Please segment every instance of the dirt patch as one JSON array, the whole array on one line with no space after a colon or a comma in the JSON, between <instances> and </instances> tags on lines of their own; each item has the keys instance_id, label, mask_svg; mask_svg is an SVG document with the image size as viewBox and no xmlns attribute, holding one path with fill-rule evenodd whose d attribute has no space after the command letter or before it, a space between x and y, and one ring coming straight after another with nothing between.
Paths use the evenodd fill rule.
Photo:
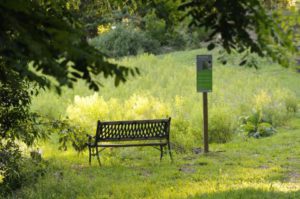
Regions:
<instances>
[{"instance_id":1,"label":"dirt patch","mask_svg":"<svg viewBox=\"0 0 300 199\"><path fill-rule=\"evenodd\" d=\"M287 180L288 182L299 183L300 181L300 169L299 167L300 163L300 159L297 157L289 157L287 158L289 162L288 171L289 171L287 176Z\"/></svg>"},{"instance_id":2,"label":"dirt patch","mask_svg":"<svg viewBox=\"0 0 300 199\"><path fill-rule=\"evenodd\" d=\"M179 169L179 171L186 173L195 173L197 169L197 166L204 166L208 164L207 162L195 162L197 163L193 163L183 164Z\"/></svg>"},{"instance_id":3,"label":"dirt patch","mask_svg":"<svg viewBox=\"0 0 300 199\"><path fill-rule=\"evenodd\" d=\"M193 154L196 154L197 155L202 153L202 149L200 148L193 148L192 150Z\"/></svg>"},{"instance_id":4,"label":"dirt patch","mask_svg":"<svg viewBox=\"0 0 300 199\"><path fill-rule=\"evenodd\" d=\"M286 180L289 182L296 183L300 182L300 173L299 172L295 172L293 171L289 173Z\"/></svg>"},{"instance_id":5,"label":"dirt patch","mask_svg":"<svg viewBox=\"0 0 300 199\"><path fill-rule=\"evenodd\" d=\"M71 168L77 171L79 171L84 170L82 169L89 167L87 165L81 164L73 164L72 163Z\"/></svg>"},{"instance_id":6,"label":"dirt patch","mask_svg":"<svg viewBox=\"0 0 300 199\"><path fill-rule=\"evenodd\" d=\"M179 168L179 171L190 174L193 173L197 172L196 171L196 169L194 167L190 166L181 166L183 167Z\"/></svg>"},{"instance_id":7,"label":"dirt patch","mask_svg":"<svg viewBox=\"0 0 300 199\"><path fill-rule=\"evenodd\" d=\"M141 168L139 172L139 174L140 176L149 177L152 175L152 171L148 170L144 168Z\"/></svg>"},{"instance_id":8,"label":"dirt patch","mask_svg":"<svg viewBox=\"0 0 300 199\"><path fill-rule=\"evenodd\" d=\"M267 165L261 165L257 167L260 169L267 169L271 168Z\"/></svg>"}]
</instances>

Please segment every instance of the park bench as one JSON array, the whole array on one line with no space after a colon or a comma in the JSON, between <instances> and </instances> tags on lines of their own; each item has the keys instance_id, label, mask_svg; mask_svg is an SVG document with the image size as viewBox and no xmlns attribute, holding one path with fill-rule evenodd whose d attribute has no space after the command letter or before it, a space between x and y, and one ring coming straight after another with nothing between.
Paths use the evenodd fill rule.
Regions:
<instances>
[{"instance_id":1,"label":"park bench","mask_svg":"<svg viewBox=\"0 0 300 199\"><path fill-rule=\"evenodd\" d=\"M170 132L170 124L171 118L166 119L145 120L123 121L107 121L103 122L99 121L97 123L96 135L93 137L90 135L88 135L88 140L87 144L89 151L89 164L91 165L92 156L96 156L99 164L101 166L100 156L100 152L109 147L125 147L148 146L152 146L160 150L160 160L163 158L164 147L168 147L169 154L172 161L173 161L171 152L169 132Z\"/></svg>"}]
</instances>

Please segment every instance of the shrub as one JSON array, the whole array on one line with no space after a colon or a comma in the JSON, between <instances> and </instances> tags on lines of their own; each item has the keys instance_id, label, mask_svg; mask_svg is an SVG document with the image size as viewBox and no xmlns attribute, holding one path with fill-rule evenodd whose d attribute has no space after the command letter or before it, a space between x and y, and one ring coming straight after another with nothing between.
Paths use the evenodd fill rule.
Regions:
<instances>
[{"instance_id":1,"label":"shrub","mask_svg":"<svg viewBox=\"0 0 300 199\"><path fill-rule=\"evenodd\" d=\"M145 24L145 33L151 38L155 40L159 41L160 44L164 44L164 43L166 39L166 24L164 20L157 17L154 11L150 12L143 18L143 20Z\"/></svg>"},{"instance_id":2,"label":"shrub","mask_svg":"<svg viewBox=\"0 0 300 199\"><path fill-rule=\"evenodd\" d=\"M86 141L87 141L86 134L94 135L96 130L96 122L99 120L105 121L110 120L130 120L149 119L166 118L170 113L169 107L158 99L153 97L149 95L139 95L135 94L131 96L128 100L123 101L115 99L111 99L105 101L103 97L96 93L91 96L83 97L75 96L74 103L68 106L66 113L68 118L67 122L60 127L63 131L61 133L61 138L60 140L64 147L67 141L72 142L73 147L78 151L82 151L84 148Z\"/></svg>"},{"instance_id":3,"label":"shrub","mask_svg":"<svg viewBox=\"0 0 300 199\"><path fill-rule=\"evenodd\" d=\"M90 44L92 45L106 54L112 57L121 57L131 55L136 55L141 52L157 53L159 49L159 42L149 37L145 33L141 31L137 28L131 27L130 25L118 24L115 27L115 28L96 37L90 40Z\"/></svg>"},{"instance_id":4,"label":"shrub","mask_svg":"<svg viewBox=\"0 0 300 199\"><path fill-rule=\"evenodd\" d=\"M193 146L195 136L189 131L189 129L191 126L189 121L185 120L182 118L173 118L171 122L171 142L173 143L173 147L176 151L180 152L184 152L191 146Z\"/></svg>"},{"instance_id":5,"label":"shrub","mask_svg":"<svg viewBox=\"0 0 300 199\"><path fill-rule=\"evenodd\" d=\"M158 99L153 97L149 95L141 95L133 94L128 100L122 101L112 98L108 100L104 100L104 98L96 93L91 96L83 97L75 96L74 103L68 106L66 113L69 120L74 122L80 126L85 129L95 129L96 124L97 120L124 120L141 119L145 119L166 118L170 114L169 107Z\"/></svg>"},{"instance_id":6,"label":"shrub","mask_svg":"<svg viewBox=\"0 0 300 199\"><path fill-rule=\"evenodd\" d=\"M20 188L21 184L20 177L20 167L22 159L20 149L19 151L19 146L12 142L4 140L0 140L1 144L0 145L0 169L2 177L2 183L0 183L0 195L1 197L1 193L6 194L18 188Z\"/></svg>"},{"instance_id":7,"label":"shrub","mask_svg":"<svg viewBox=\"0 0 300 199\"><path fill-rule=\"evenodd\" d=\"M286 89L276 88L269 91L265 90L260 90L255 94L251 103L253 104L253 109L251 115L241 118L242 120L241 129L246 132L247 132L249 136L256 137L264 137L272 135L276 132L275 127L279 126L285 123L297 110L297 100L294 94L290 91Z\"/></svg>"},{"instance_id":8,"label":"shrub","mask_svg":"<svg viewBox=\"0 0 300 199\"><path fill-rule=\"evenodd\" d=\"M210 142L223 143L230 141L233 135L234 128L234 124L233 123L234 119L232 114L229 108L225 106L215 106L211 108L209 115L209 129L208 127L209 135L209 140Z\"/></svg>"},{"instance_id":9,"label":"shrub","mask_svg":"<svg viewBox=\"0 0 300 199\"><path fill-rule=\"evenodd\" d=\"M13 147L6 145L4 146L0 146L0 161L5 163L5 168L2 172L0 167L0 198L6 198L7 195L26 184L35 183L39 177L44 175L47 171L48 163L42 159L37 160L37 159L30 158L21 156L18 145Z\"/></svg>"},{"instance_id":10,"label":"shrub","mask_svg":"<svg viewBox=\"0 0 300 199\"><path fill-rule=\"evenodd\" d=\"M243 132L248 133L246 134L250 137L260 138L261 137L267 137L273 135L276 131L272 124L267 122L263 120L262 113L261 111L253 111L252 115L248 116L240 117L241 124L240 126L240 130Z\"/></svg>"},{"instance_id":11,"label":"shrub","mask_svg":"<svg viewBox=\"0 0 300 199\"><path fill-rule=\"evenodd\" d=\"M75 123L76 124L89 131L93 130L94 132L96 124L97 120L105 120L103 119L109 120L114 119L109 117L109 111L113 111L113 107L109 107L108 102L107 102L100 96L96 93L93 95L85 97L76 96L75 95L73 104L69 105L67 108L66 112L67 116L70 121L74 121Z\"/></svg>"},{"instance_id":12,"label":"shrub","mask_svg":"<svg viewBox=\"0 0 300 199\"><path fill-rule=\"evenodd\" d=\"M295 113L297 110L297 100L293 93L291 91L284 89L275 89L274 91L268 92L264 90L260 90L254 97L254 107L256 112L260 112L261 114L261 120L269 123L273 125L274 126L278 126L282 124L286 121L291 117L291 113Z\"/></svg>"},{"instance_id":13,"label":"shrub","mask_svg":"<svg viewBox=\"0 0 300 199\"><path fill-rule=\"evenodd\" d=\"M259 124L258 127L257 132L259 133L258 136L263 137L267 137L275 133L276 132L275 128L272 128L274 127L270 124L266 122L263 122Z\"/></svg>"},{"instance_id":14,"label":"shrub","mask_svg":"<svg viewBox=\"0 0 300 199\"><path fill-rule=\"evenodd\" d=\"M287 111L292 113L296 113L298 110L298 103L296 98L294 97L290 98L285 99L285 103Z\"/></svg>"},{"instance_id":15,"label":"shrub","mask_svg":"<svg viewBox=\"0 0 300 199\"><path fill-rule=\"evenodd\" d=\"M23 160L20 148L21 143L27 146L32 146L37 139L42 138L46 138L47 136L46 132L40 130L36 124L38 122L37 115L30 112L29 107L31 101L31 97L30 93L35 91L30 89L28 81L23 81L19 79L18 74L8 71L9 75L9 79L0 83L0 159L0 173L3 182L0 185L0 196L19 188L23 184L22 178L25 178L22 174L22 164Z\"/></svg>"},{"instance_id":16,"label":"shrub","mask_svg":"<svg viewBox=\"0 0 300 199\"><path fill-rule=\"evenodd\" d=\"M126 119L130 120L139 119L150 119L163 118L167 118L170 114L170 108L163 102L149 95L139 95L133 94L129 99L124 102L123 109L121 109L122 113L124 114L123 118Z\"/></svg>"}]
</instances>

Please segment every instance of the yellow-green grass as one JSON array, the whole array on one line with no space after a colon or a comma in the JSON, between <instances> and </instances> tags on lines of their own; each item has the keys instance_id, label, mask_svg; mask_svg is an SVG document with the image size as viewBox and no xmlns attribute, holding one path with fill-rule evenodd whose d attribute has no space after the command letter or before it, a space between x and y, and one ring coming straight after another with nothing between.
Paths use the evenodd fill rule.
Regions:
<instances>
[{"instance_id":1,"label":"yellow-green grass","mask_svg":"<svg viewBox=\"0 0 300 199\"><path fill-rule=\"evenodd\" d=\"M213 53L213 91L209 96L211 102L216 102L229 105L243 103L246 107L250 99L260 90L272 91L281 88L286 88L296 93L299 100L300 98L300 91L299 87L300 83L300 74L291 69L287 69L264 59L257 59L258 63L259 69L239 67L236 60L239 60L239 56L235 57L225 66L221 65L217 60L218 53L216 51L212 52L208 52L204 49L196 49L198 50L178 52L158 56L143 54L136 57L129 57L117 62L123 65L140 68L141 76L129 77L128 81L116 88L112 79L104 79L101 75L97 79L102 82L104 86L100 88L99 95L104 97L104 99L117 98L125 100L129 98L134 94L147 93L164 101L171 103L175 96L181 96L187 99L189 106L185 107L187 112L192 112L191 110L199 109L201 103L197 104L201 99L201 95L196 92L196 55L201 54L209 54ZM74 101L74 95L85 96L92 95L93 91L89 90L82 80L74 85L74 89L70 89L64 88L60 97L53 91L41 91L39 95L32 100L32 110L37 111L49 116L56 117L64 116L67 106Z\"/></svg>"},{"instance_id":2,"label":"yellow-green grass","mask_svg":"<svg viewBox=\"0 0 300 199\"><path fill-rule=\"evenodd\" d=\"M58 151L56 138L42 145L43 155L49 164L49 169L46 175L40 178L36 184L25 186L15 194L13 198L39 198L43 199L52 198L72 198L76 199L83 198L173 198L266 198L274 199L281 198L300 198L300 116L290 121L286 127L280 128L274 136L262 139L240 138L226 144L211 144L211 151L208 155L187 153L174 155L175 162L171 163L169 158L166 154L163 161L159 162L159 151L151 148L123 148L104 151L101 158L103 166L99 167L94 159L92 166L88 166L88 157L86 153L79 155L71 150L66 152Z\"/></svg>"},{"instance_id":3,"label":"yellow-green grass","mask_svg":"<svg viewBox=\"0 0 300 199\"><path fill-rule=\"evenodd\" d=\"M202 145L201 136L201 95L196 92L196 75L195 58L197 54L207 54L206 50L193 50L195 51L177 52L163 56L143 55L122 60L121 64L140 68L143 75L129 79L129 82L115 89L111 80L104 80L105 87L100 90L100 95L106 100L113 98L126 101L134 94L146 93L163 101L173 108L177 99L184 101L184 105L180 110L183 115L176 120L193 120L193 128L198 125L195 137L186 134L187 130L183 124L181 131L172 122L171 133L179 142L185 142L185 146L189 146L188 151L174 154L175 162L171 164L169 157L165 155L163 161L159 161L160 152L150 147L134 148L106 149L102 154L101 158L103 165L100 169L94 159L92 167L88 167L88 156L86 152L79 155L69 147L69 151L63 152L58 150L58 139L55 134L46 143L40 143L43 153L43 157L49 164L47 173L34 184L28 184L16 192L12 198L46 198L118 198L256 198L300 198L300 117L292 119L279 128L274 136L261 139L247 138L236 132L232 141L225 144L210 144L211 152L207 155L192 153L191 149ZM210 115L218 116L222 111L226 112L225 116L233 114L237 116L250 112L253 105L252 101L256 93L264 100L264 94L260 90L279 96L287 89L295 93L299 102L300 97L300 75L292 70L282 68L265 60L259 60L260 69L242 68L233 63L228 66L222 66L214 59L213 92L209 95ZM94 93L86 88L83 82L79 81L74 90L68 89L63 89L63 96L58 96L48 91L43 92L33 100L32 109L49 116L56 117L64 116L66 109L73 101L75 95L85 96ZM117 109L112 112L117 113Z\"/></svg>"},{"instance_id":4,"label":"yellow-green grass","mask_svg":"<svg viewBox=\"0 0 300 199\"><path fill-rule=\"evenodd\" d=\"M104 120L149 119L172 116L172 141L178 146L190 149L201 145L194 140L201 139L202 119L202 95L196 91L196 55L212 53L202 49L178 52L157 56L145 54L134 57L127 57L117 62L130 67L138 67L141 72L141 76L130 77L126 83L115 88L113 79L105 79L101 76L97 76L104 84L93 103L89 100L96 96L80 81L75 85L74 90L64 88L61 97L50 91L41 92L32 102L32 110L39 112L40 114L58 118L67 116L71 119L73 124L79 126L89 133L95 128L95 123L97 119ZM290 69L286 69L264 59L257 58L259 69L239 67L237 63L238 58L232 58L228 65L224 66L219 63L216 58L218 54L214 50L213 55L213 91L208 95L210 132L212 140L216 141L219 133L228 141L231 137L235 137L234 133L239 126L239 116L248 116L261 109L267 121L272 120L273 125L277 127L284 124L293 114L287 111L287 104L294 108L300 98L300 74ZM76 103L75 95L81 96L81 103ZM153 109L152 104L157 106L164 107Z\"/></svg>"}]
</instances>

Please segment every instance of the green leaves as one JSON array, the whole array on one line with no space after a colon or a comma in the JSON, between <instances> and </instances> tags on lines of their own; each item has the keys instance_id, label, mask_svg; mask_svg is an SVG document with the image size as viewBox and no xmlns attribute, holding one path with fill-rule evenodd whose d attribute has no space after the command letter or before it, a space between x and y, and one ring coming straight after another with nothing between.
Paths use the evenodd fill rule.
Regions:
<instances>
[{"instance_id":1,"label":"green leaves","mask_svg":"<svg viewBox=\"0 0 300 199\"><path fill-rule=\"evenodd\" d=\"M208 50L213 50L215 48L215 44L214 43L210 43L207 47Z\"/></svg>"},{"instance_id":2,"label":"green leaves","mask_svg":"<svg viewBox=\"0 0 300 199\"><path fill-rule=\"evenodd\" d=\"M190 25L196 27L204 27L211 32L210 33L208 41L210 42L208 49L210 50L214 48L214 44L218 43L222 45L229 54L233 48L240 52L244 52L248 50L261 56L267 56L272 58L276 62L284 66L290 66L290 54L297 52L292 40L291 32L284 29L280 24L281 24L278 18L274 17L263 8L259 0L205 0L201 1L195 0L184 1L184 3L178 8L187 12L186 17L191 17ZM244 59L241 63L245 63Z\"/></svg>"},{"instance_id":3,"label":"green leaves","mask_svg":"<svg viewBox=\"0 0 300 199\"><path fill-rule=\"evenodd\" d=\"M109 63L104 55L96 49L92 47L87 43L84 33L79 22L74 17L71 12L67 10L63 1L52 2L48 0L40 1L29 1L13 0L9 1L0 1L0 26L1 30L0 37L0 62L7 66L5 69L0 68L1 82L10 78L5 76L5 70L11 70L16 72L23 78L37 83L43 87L50 87L50 81L47 81L46 76L53 76L59 84L55 86L59 92L60 86L65 85L72 87L72 82L76 79L82 79L86 81L91 89L97 90L100 84L93 78L101 73L106 77L115 77L115 82L125 82L129 70L131 70L131 74L135 74L135 69L130 69ZM27 63L33 63L31 68ZM75 69L78 73L73 72ZM33 72L40 71L40 73Z\"/></svg>"}]
</instances>

